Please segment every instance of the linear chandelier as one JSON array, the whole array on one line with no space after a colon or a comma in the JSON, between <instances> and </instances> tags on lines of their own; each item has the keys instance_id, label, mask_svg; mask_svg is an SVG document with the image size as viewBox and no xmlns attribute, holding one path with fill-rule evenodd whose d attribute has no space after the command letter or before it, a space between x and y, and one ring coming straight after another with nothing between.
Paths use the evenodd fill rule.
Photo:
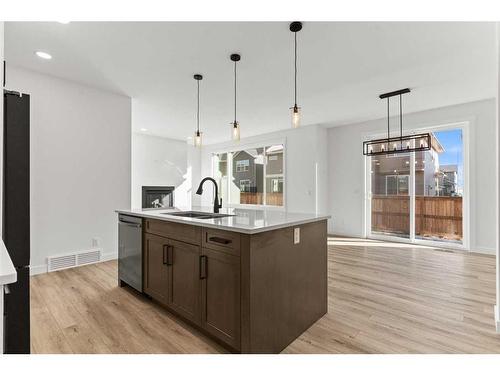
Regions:
<instances>
[{"instance_id":1,"label":"linear chandelier","mask_svg":"<svg viewBox=\"0 0 500 375\"><path fill-rule=\"evenodd\" d=\"M366 141L363 142L363 155L368 156L382 155L413 152L430 150L432 141L430 133L415 134L403 136L402 95L409 93L412 91L408 88L382 94L378 97L381 99L387 99L387 137L385 138ZM399 137L390 137L390 97L399 96L399 107L400 129L400 133Z\"/></svg>"}]
</instances>

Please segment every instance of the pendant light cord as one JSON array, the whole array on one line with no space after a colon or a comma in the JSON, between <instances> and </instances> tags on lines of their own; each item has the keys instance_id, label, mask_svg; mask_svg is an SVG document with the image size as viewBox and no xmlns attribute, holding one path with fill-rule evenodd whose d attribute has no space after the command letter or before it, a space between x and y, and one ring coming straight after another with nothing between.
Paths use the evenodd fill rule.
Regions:
<instances>
[{"instance_id":1,"label":"pendant light cord","mask_svg":"<svg viewBox=\"0 0 500 375\"><path fill-rule=\"evenodd\" d=\"M200 107L199 103L200 101L200 95L199 84L199 80L197 80L197 134L199 134L199 125Z\"/></svg>"},{"instance_id":2,"label":"pendant light cord","mask_svg":"<svg viewBox=\"0 0 500 375\"><path fill-rule=\"evenodd\" d=\"M236 74L237 76L236 70L236 66L237 62L235 60L234 65L234 124L235 126L237 121L236 118L237 98L237 79Z\"/></svg>"},{"instance_id":3,"label":"pendant light cord","mask_svg":"<svg viewBox=\"0 0 500 375\"><path fill-rule=\"evenodd\" d=\"M390 137L390 107L389 98L387 98L387 138L389 141Z\"/></svg>"},{"instance_id":4,"label":"pendant light cord","mask_svg":"<svg viewBox=\"0 0 500 375\"><path fill-rule=\"evenodd\" d=\"M400 93L399 98L399 103L400 109L399 107L400 111L399 110L400 114L400 138L402 138L402 128L403 124L402 126L403 121L402 116L402 96Z\"/></svg>"},{"instance_id":5,"label":"pendant light cord","mask_svg":"<svg viewBox=\"0 0 500 375\"><path fill-rule=\"evenodd\" d=\"M403 149L402 130L402 96L400 93L399 97L400 115L400 148Z\"/></svg>"},{"instance_id":6,"label":"pendant light cord","mask_svg":"<svg viewBox=\"0 0 500 375\"><path fill-rule=\"evenodd\" d=\"M295 42L294 41L295 46L294 53L294 81L295 85L294 89L295 107L297 107L297 32L294 32L294 36Z\"/></svg>"}]
</instances>

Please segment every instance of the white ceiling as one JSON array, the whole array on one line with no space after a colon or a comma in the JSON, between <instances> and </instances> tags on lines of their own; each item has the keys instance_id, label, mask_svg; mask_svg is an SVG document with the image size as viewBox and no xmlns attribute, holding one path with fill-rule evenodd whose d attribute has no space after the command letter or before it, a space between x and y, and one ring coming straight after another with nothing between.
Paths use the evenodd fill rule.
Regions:
<instances>
[{"instance_id":1,"label":"white ceiling","mask_svg":"<svg viewBox=\"0 0 500 375\"><path fill-rule=\"evenodd\" d=\"M207 143L228 139L233 112L233 66L228 56L235 52L241 53L242 59L238 66L238 115L243 137L290 128L289 108L293 103L293 35L284 22L231 23L167 22L74 22L67 24L40 22L6 22L5 27L5 52L7 63L79 82L133 97L133 129L147 128L152 134L185 140L195 130L196 84L192 77L195 72L205 75L201 85L201 127ZM298 37L299 59L298 100L303 109L303 125L320 124L336 126L385 116L386 107L377 97L381 93L410 86L412 93L405 98L405 112L412 112L492 97L496 95L496 48L494 23L430 23L306 22ZM46 62L33 54L38 50L49 52L54 58Z\"/></svg>"}]
</instances>

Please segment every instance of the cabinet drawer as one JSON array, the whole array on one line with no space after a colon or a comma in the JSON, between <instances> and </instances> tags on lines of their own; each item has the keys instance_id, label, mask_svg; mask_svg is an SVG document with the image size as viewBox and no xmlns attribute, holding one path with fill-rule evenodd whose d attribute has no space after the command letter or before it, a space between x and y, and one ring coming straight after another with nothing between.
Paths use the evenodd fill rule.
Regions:
<instances>
[{"instance_id":1,"label":"cabinet drawer","mask_svg":"<svg viewBox=\"0 0 500 375\"><path fill-rule=\"evenodd\" d=\"M224 252L233 255L240 256L240 234L235 232L225 231L215 229L211 229L203 228L203 247Z\"/></svg>"},{"instance_id":2,"label":"cabinet drawer","mask_svg":"<svg viewBox=\"0 0 500 375\"><path fill-rule=\"evenodd\" d=\"M158 220L150 219L145 219L145 230L146 232L173 239L197 245L200 245L201 241L201 227Z\"/></svg>"}]
</instances>

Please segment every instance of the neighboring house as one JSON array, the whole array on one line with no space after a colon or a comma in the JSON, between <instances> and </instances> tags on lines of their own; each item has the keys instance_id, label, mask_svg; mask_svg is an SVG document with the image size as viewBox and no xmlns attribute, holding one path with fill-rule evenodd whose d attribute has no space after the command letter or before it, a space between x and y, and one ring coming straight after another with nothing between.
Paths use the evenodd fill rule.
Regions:
<instances>
[{"instance_id":1,"label":"neighboring house","mask_svg":"<svg viewBox=\"0 0 500 375\"><path fill-rule=\"evenodd\" d=\"M372 157L372 193L378 195L409 195L410 158L409 154L393 154ZM431 132L432 140L432 148L428 151L415 153L415 191L416 195L434 196L439 195L439 154L443 153L444 149L436 137Z\"/></svg>"},{"instance_id":2,"label":"neighboring house","mask_svg":"<svg viewBox=\"0 0 500 375\"><path fill-rule=\"evenodd\" d=\"M263 151L262 147L257 149L234 152L233 157L233 168L232 172L233 176L233 182L238 188L239 186L241 192L263 192L263 166L264 160Z\"/></svg>"},{"instance_id":3,"label":"neighboring house","mask_svg":"<svg viewBox=\"0 0 500 375\"><path fill-rule=\"evenodd\" d=\"M283 205L284 177L284 150L283 145L274 145L270 146L226 153L214 154L214 167L217 168L214 172L214 176L220 188L220 197L231 203L238 204L258 204L279 205ZM264 190L266 193L266 203L264 203Z\"/></svg>"},{"instance_id":4,"label":"neighboring house","mask_svg":"<svg viewBox=\"0 0 500 375\"><path fill-rule=\"evenodd\" d=\"M240 192L263 192L264 174L264 148L250 149L233 153L233 183L240 188ZM267 158L265 180L267 193L283 193L283 145L275 145L267 148L265 157Z\"/></svg>"},{"instance_id":5,"label":"neighboring house","mask_svg":"<svg viewBox=\"0 0 500 375\"><path fill-rule=\"evenodd\" d=\"M439 170L438 179L438 195L443 196L453 196L458 194L458 166L455 164L451 165L444 165L440 166Z\"/></svg>"},{"instance_id":6,"label":"neighboring house","mask_svg":"<svg viewBox=\"0 0 500 375\"><path fill-rule=\"evenodd\" d=\"M266 151L267 160L266 169L266 193L283 193L283 169L284 165L283 160L283 145L276 145L267 148Z\"/></svg>"}]
</instances>

